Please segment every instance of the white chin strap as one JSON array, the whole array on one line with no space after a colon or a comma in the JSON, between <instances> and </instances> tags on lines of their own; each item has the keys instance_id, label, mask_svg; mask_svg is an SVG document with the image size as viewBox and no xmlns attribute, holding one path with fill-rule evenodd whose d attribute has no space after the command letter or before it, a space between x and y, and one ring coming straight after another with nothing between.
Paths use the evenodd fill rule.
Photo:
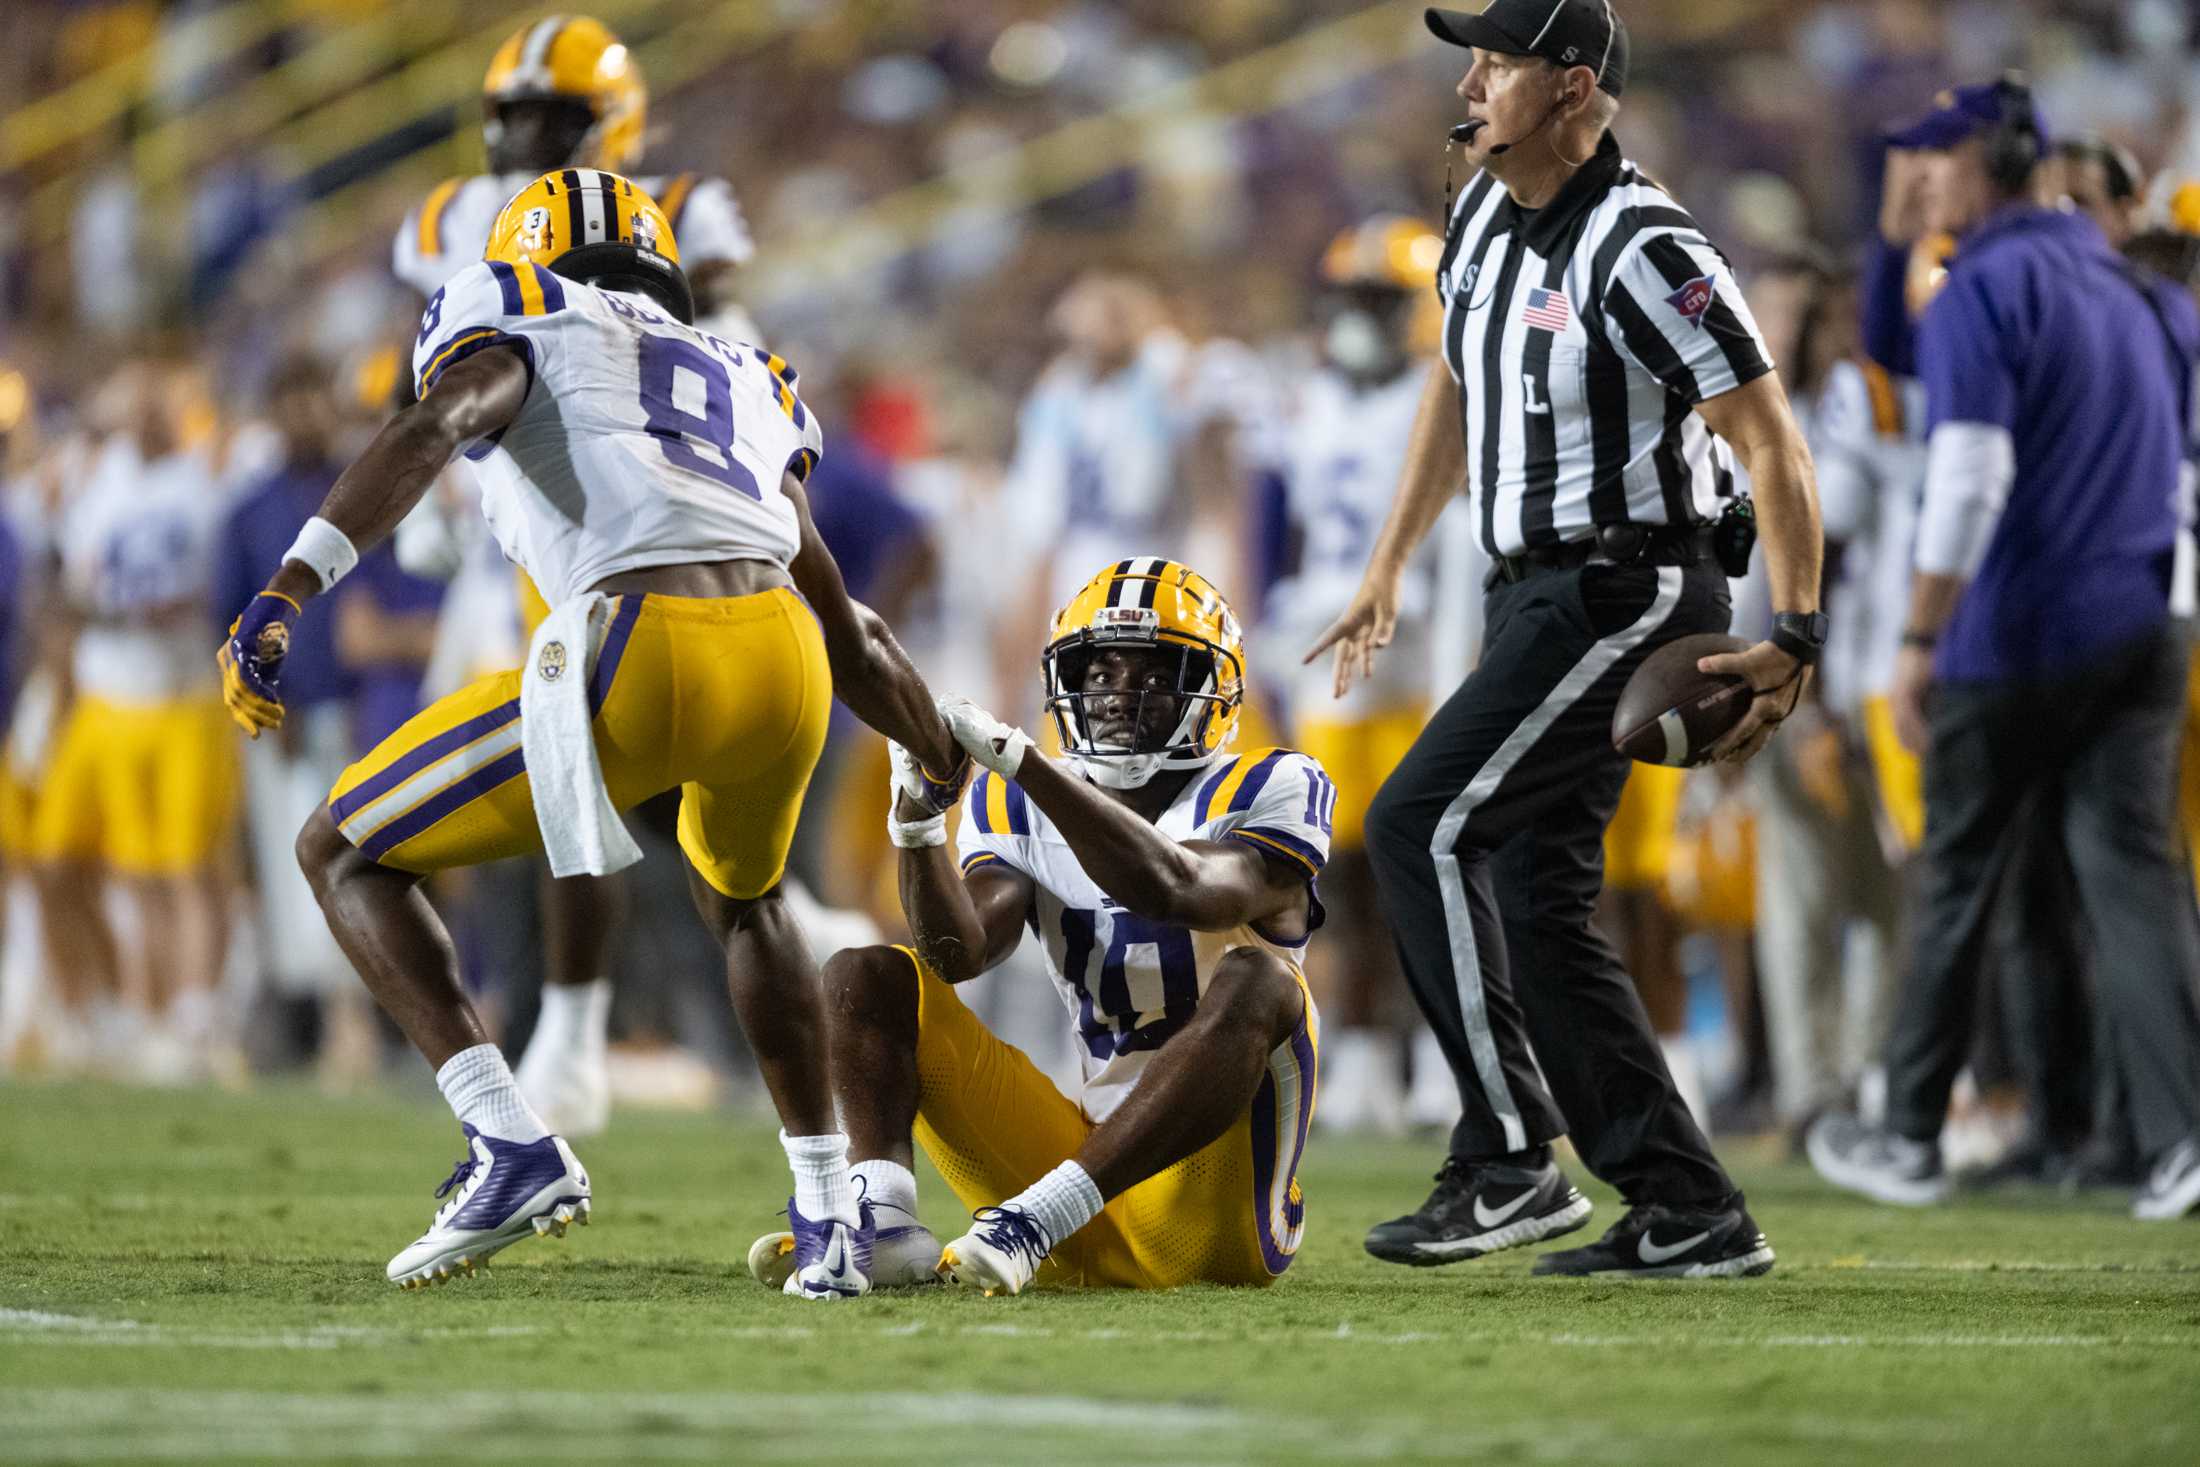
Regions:
<instances>
[{"instance_id":1,"label":"white chin strap","mask_svg":"<svg viewBox=\"0 0 2200 1467\"><path fill-rule=\"evenodd\" d=\"M1195 756L1171 758L1168 754L1118 755L1072 755L1068 760L1092 783L1109 789L1128 790L1140 788L1165 771L1204 769L1221 757L1221 751Z\"/></svg>"},{"instance_id":2,"label":"white chin strap","mask_svg":"<svg viewBox=\"0 0 2200 1467\"><path fill-rule=\"evenodd\" d=\"M1083 775L1093 783L1109 789L1128 790L1142 787L1161 771L1161 755L1148 754L1133 756L1076 756L1073 761Z\"/></svg>"}]
</instances>

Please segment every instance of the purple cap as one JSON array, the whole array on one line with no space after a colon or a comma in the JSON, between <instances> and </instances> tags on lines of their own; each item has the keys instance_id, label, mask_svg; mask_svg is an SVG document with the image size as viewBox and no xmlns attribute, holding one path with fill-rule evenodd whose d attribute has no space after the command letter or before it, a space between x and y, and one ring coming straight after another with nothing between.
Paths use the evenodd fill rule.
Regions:
<instances>
[{"instance_id":1,"label":"purple cap","mask_svg":"<svg viewBox=\"0 0 2200 1467\"><path fill-rule=\"evenodd\" d=\"M2008 121L2029 105L2028 97L2006 80L1943 91L1935 99L1934 110L1910 125L1888 130L1884 139L1890 147L1938 151L1953 148L1970 137ZM2036 111L2032 116L2045 147L2044 127L2038 127Z\"/></svg>"}]
</instances>

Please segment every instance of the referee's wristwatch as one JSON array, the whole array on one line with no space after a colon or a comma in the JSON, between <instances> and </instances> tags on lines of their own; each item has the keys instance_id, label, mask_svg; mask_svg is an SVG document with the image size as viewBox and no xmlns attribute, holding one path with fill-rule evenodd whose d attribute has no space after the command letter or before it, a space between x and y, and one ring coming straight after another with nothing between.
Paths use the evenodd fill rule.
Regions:
<instances>
[{"instance_id":1,"label":"referee's wristwatch","mask_svg":"<svg viewBox=\"0 0 2200 1467\"><path fill-rule=\"evenodd\" d=\"M1769 641L1805 666L1813 665L1819 660L1830 630L1830 618L1823 612L1788 612L1774 614Z\"/></svg>"}]
</instances>

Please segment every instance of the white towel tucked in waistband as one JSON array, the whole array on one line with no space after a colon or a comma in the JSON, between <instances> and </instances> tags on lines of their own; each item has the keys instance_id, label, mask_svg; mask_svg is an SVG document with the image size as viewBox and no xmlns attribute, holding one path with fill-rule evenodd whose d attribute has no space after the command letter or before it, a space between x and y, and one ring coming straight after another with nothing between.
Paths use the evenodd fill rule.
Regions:
<instances>
[{"instance_id":1,"label":"white towel tucked in waistband","mask_svg":"<svg viewBox=\"0 0 2200 1467\"><path fill-rule=\"evenodd\" d=\"M608 623L613 599L589 592L560 604L536 631L528 650L521 691L522 742L538 822L554 876L613 873L640 860L641 854L610 801L593 741L589 689L603 629Z\"/></svg>"}]
</instances>

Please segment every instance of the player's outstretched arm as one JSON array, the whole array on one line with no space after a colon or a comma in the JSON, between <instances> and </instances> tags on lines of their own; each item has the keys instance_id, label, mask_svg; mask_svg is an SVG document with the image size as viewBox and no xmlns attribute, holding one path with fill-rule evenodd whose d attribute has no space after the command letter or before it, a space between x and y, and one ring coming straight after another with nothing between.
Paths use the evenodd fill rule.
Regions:
<instances>
[{"instance_id":1,"label":"player's outstretched arm","mask_svg":"<svg viewBox=\"0 0 2200 1467\"><path fill-rule=\"evenodd\" d=\"M532 371L514 350L492 345L458 361L442 373L426 396L397 413L332 487L266 586L238 616L217 655L226 707L250 736L280 725L284 714L277 682L289 645L289 630L308 600L331 587L357 563L360 552L386 539L464 444L502 430L519 414L531 385Z\"/></svg>"},{"instance_id":2,"label":"player's outstretched arm","mask_svg":"<svg viewBox=\"0 0 2200 1467\"><path fill-rule=\"evenodd\" d=\"M915 948L929 969L950 985L969 980L1003 962L1018 946L1033 895L1032 878L997 861L984 862L965 874L959 871L951 849L944 845L901 849L898 864L899 892Z\"/></svg>"},{"instance_id":3,"label":"player's outstretched arm","mask_svg":"<svg viewBox=\"0 0 2200 1467\"><path fill-rule=\"evenodd\" d=\"M953 772L964 763L961 752L935 707L932 695L882 618L849 596L836 563L816 530L801 483L790 471L780 487L797 511L801 546L790 570L797 587L820 621L837 696L863 722L914 753L928 771Z\"/></svg>"},{"instance_id":4,"label":"player's outstretched arm","mask_svg":"<svg viewBox=\"0 0 2200 1467\"><path fill-rule=\"evenodd\" d=\"M1412 430L1401 483L1352 603L1304 655L1306 665L1335 647L1334 693L1341 698L1356 679L1371 674L1374 656L1392 640L1398 613L1399 582L1413 555L1450 502L1464 486L1466 466L1457 392L1446 365L1440 360L1431 365Z\"/></svg>"},{"instance_id":5,"label":"player's outstretched arm","mask_svg":"<svg viewBox=\"0 0 2200 1467\"><path fill-rule=\"evenodd\" d=\"M945 701L941 708L962 747L982 765L1010 778L1056 824L1086 872L1103 891L1137 916L1168 925L1201 930L1221 930L1301 912L1306 901L1307 879L1240 842L1178 841L1036 750L1028 736L962 699Z\"/></svg>"}]
</instances>

